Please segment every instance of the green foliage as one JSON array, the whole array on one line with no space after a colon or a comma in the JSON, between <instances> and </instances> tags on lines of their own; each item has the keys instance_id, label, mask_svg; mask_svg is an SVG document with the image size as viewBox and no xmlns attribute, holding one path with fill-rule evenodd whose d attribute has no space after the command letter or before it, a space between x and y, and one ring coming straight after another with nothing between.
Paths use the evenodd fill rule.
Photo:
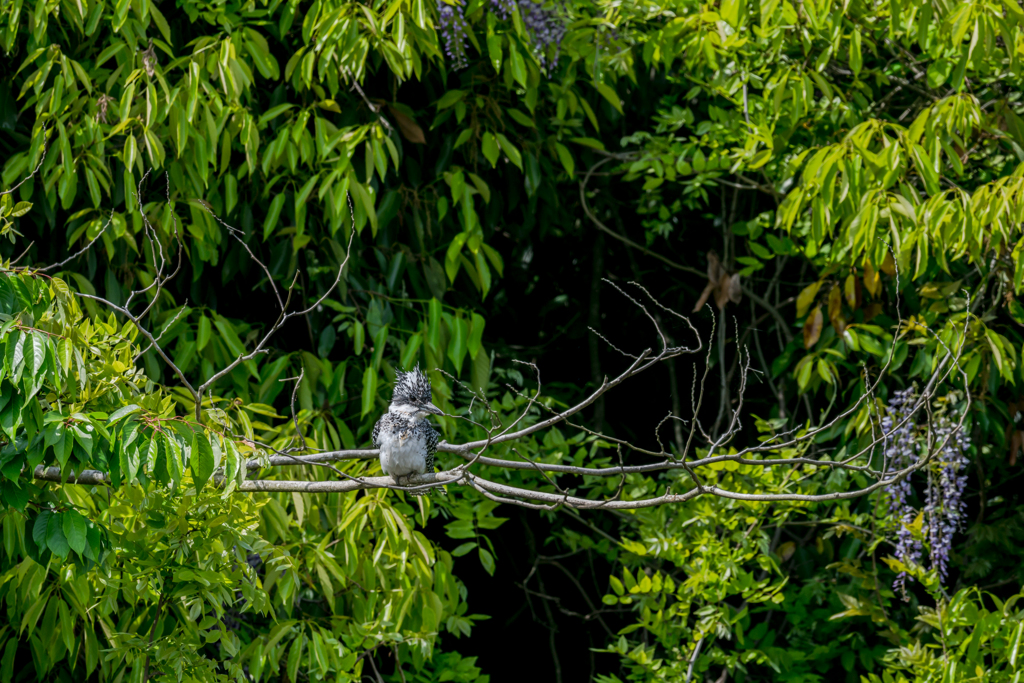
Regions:
<instances>
[{"instance_id":1,"label":"green foliage","mask_svg":"<svg viewBox=\"0 0 1024 683\"><path fill-rule=\"evenodd\" d=\"M862 679L867 683L902 683L934 681L1015 680L1020 677L1020 641L1024 626L1024 614L1014 606L1023 595L1017 594L1005 601L974 589L963 589L948 600L940 599L936 608L921 607L918 621L928 629L928 635L902 634L900 646L889 651L884 660L886 670L882 675L872 674Z\"/></svg>"},{"instance_id":2,"label":"green foliage","mask_svg":"<svg viewBox=\"0 0 1024 683\"><path fill-rule=\"evenodd\" d=\"M205 425L181 414L171 393L149 381L135 363L140 351L134 324L86 317L64 281L21 272L0 275L3 446L0 457L5 564L0 565L0 596L11 626L1 630L7 681L21 646L28 647L39 674L79 669L108 681L123 677L216 680L281 671L317 678L357 679L364 665L358 655L381 642L401 643L406 657L422 667L441 631L468 636L478 615L466 614L465 595L452 573L453 559L409 525L410 510L376 494L358 498L336 494L318 500L305 493L254 500L232 493L245 478L248 459L267 456L252 440L281 438L270 426L249 417L277 417L267 405L233 405L230 411L210 407ZM58 482L94 470L109 472L108 487L65 486L53 492L33 482L32 473L53 465ZM460 665L468 681L474 668Z\"/></svg>"},{"instance_id":3,"label":"green foliage","mask_svg":"<svg viewBox=\"0 0 1024 683\"><path fill-rule=\"evenodd\" d=\"M755 309L737 341L753 341L765 384L752 389L760 434L817 423L825 406L841 416L810 450L782 449L766 457L844 458L870 444L890 390L930 376L948 348L962 348L961 368L943 388L972 391L977 470L958 581L945 589L924 569L911 605L894 599L888 541L899 527L875 501L772 505L708 498L616 517L617 548L556 525L551 542L594 554L613 567L603 605L628 615L607 646L630 681L729 676L736 680L1017 681L1021 627L1015 599L984 594L975 586L1019 579L1021 519L1006 486L1020 380L1024 136L1020 62L1024 13L1016 3L852 2L571 2L561 8L568 29L557 54L537 54L520 10L502 18L484 2L465 3L471 58L463 71L445 61L436 7L430 2L59 2L11 0L0 20L10 82L0 85L3 171L0 230L14 246L0 269L0 496L5 546L0 564L0 683L31 661L40 677L94 676L101 680L361 679L375 654L389 651L418 680L486 680L475 659L449 648L482 618L455 574L457 557L496 573L496 503L453 487L447 500L410 503L396 493L241 495L240 485L275 452L364 447L397 368L428 367L437 402L448 414L507 425L529 405L522 427L578 399L562 385L533 406L508 359L563 344L579 356L576 314L594 303L573 289L592 246L624 278L660 278L687 311L703 285L701 251L722 249L724 270L738 274ZM839 493L869 480L828 466L788 469L721 463L708 483L741 492ZM584 432L553 431L489 450L490 457L607 468L620 463L612 441ZM323 301L261 353L214 381L199 410L180 380L204 383L252 348L274 322L285 289L298 301ZM644 497L691 485L680 469L670 475L583 479L587 497ZM137 296L147 327L184 377L176 377L136 325L105 310L95 295L119 305L160 278L161 261L181 258L180 279ZM501 469L504 484L581 495L573 477ZM439 426L448 440L483 438L470 421L444 417ZM847 414L887 362L892 384ZM18 267L16 255L28 248L27 264L63 264L58 278ZM425 529L437 517L458 547L447 553ZM348 460L336 466L347 477L377 473L373 461ZM108 473L104 484L58 485L91 469ZM327 468L293 467L310 482L339 478ZM55 486L32 478L37 467L54 467ZM601 381L601 354L591 351L591 381ZM625 419L611 426L619 437L635 433ZM544 305L519 311L535 291ZM464 385L489 397L470 404ZM523 328L546 328L526 343Z\"/></svg>"}]
</instances>

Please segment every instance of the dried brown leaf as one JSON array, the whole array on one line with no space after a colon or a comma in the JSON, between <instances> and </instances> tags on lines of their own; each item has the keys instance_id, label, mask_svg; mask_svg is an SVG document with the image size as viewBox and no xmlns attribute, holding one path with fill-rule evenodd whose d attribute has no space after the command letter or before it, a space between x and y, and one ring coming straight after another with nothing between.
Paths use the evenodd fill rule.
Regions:
<instances>
[{"instance_id":1,"label":"dried brown leaf","mask_svg":"<svg viewBox=\"0 0 1024 683\"><path fill-rule=\"evenodd\" d=\"M739 303L742 299L742 286L740 276L738 273L733 275L729 278L727 287L728 291L728 299L734 303Z\"/></svg>"},{"instance_id":2,"label":"dried brown leaf","mask_svg":"<svg viewBox=\"0 0 1024 683\"><path fill-rule=\"evenodd\" d=\"M692 312L698 312L705 304L713 291L715 286L713 282L709 282L704 289L700 297L694 307Z\"/></svg>"},{"instance_id":3,"label":"dried brown leaf","mask_svg":"<svg viewBox=\"0 0 1024 683\"><path fill-rule=\"evenodd\" d=\"M863 278L864 286L873 297L877 297L881 290L880 275L869 261L865 261L864 274Z\"/></svg>"},{"instance_id":4,"label":"dried brown leaf","mask_svg":"<svg viewBox=\"0 0 1024 683\"><path fill-rule=\"evenodd\" d=\"M396 122L402 135L409 141L416 144L426 144L425 136L423 131L417 123L410 117L389 104L388 107L389 111Z\"/></svg>"},{"instance_id":5,"label":"dried brown leaf","mask_svg":"<svg viewBox=\"0 0 1024 683\"><path fill-rule=\"evenodd\" d=\"M697 312L707 301L713 293L715 304L721 311L731 301L738 304L742 299L742 284L739 274L730 275L721 264L715 251L710 251L707 255L708 262L707 271L709 280L692 311Z\"/></svg>"},{"instance_id":6,"label":"dried brown leaf","mask_svg":"<svg viewBox=\"0 0 1024 683\"><path fill-rule=\"evenodd\" d=\"M845 326L841 317L842 301L842 295L838 286L833 286L829 294L828 301L828 316L831 323L838 333L841 334Z\"/></svg>"},{"instance_id":7,"label":"dried brown leaf","mask_svg":"<svg viewBox=\"0 0 1024 683\"><path fill-rule=\"evenodd\" d=\"M707 270L708 278L711 283L718 283L722 277L723 271L722 267L716 252L710 251L707 255L708 263Z\"/></svg>"},{"instance_id":8,"label":"dried brown leaf","mask_svg":"<svg viewBox=\"0 0 1024 683\"><path fill-rule=\"evenodd\" d=\"M723 272L714 289L715 304L721 311L729 301L729 282L730 278L728 274Z\"/></svg>"},{"instance_id":9,"label":"dried brown leaf","mask_svg":"<svg viewBox=\"0 0 1024 683\"><path fill-rule=\"evenodd\" d=\"M884 260L881 266L881 271L890 276L896 276L896 266L891 252L887 252Z\"/></svg>"},{"instance_id":10,"label":"dried brown leaf","mask_svg":"<svg viewBox=\"0 0 1024 683\"><path fill-rule=\"evenodd\" d=\"M857 282L856 278L852 275L848 275L844 283L844 293L848 306L855 311L859 303L858 299Z\"/></svg>"},{"instance_id":11,"label":"dried brown leaf","mask_svg":"<svg viewBox=\"0 0 1024 683\"><path fill-rule=\"evenodd\" d=\"M877 303L872 303L864 308L864 321L867 322L874 318L882 312L882 308L881 304Z\"/></svg>"},{"instance_id":12,"label":"dried brown leaf","mask_svg":"<svg viewBox=\"0 0 1024 683\"><path fill-rule=\"evenodd\" d=\"M824 317L820 305L817 305L808 316L803 328L803 334L805 349L809 349L813 347L819 339L823 328Z\"/></svg>"},{"instance_id":13,"label":"dried brown leaf","mask_svg":"<svg viewBox=\"0 0 1024 683\"><path fill-rule=\"evenodd\" d=\"M794 554L796 550L796 544L792 541L788 541L781 544L776 551L777 555L784 561L790 559Z\"/></svg>"},{"instance_id":14,"label":"dried brown leaf","mask_svg":"<svg viewBox=\"0 0 1024 683\"><path fill-rule=\"evenodd\" d=\"M803 317L813 302L822 284L822 281L817 281L803 289L797 296L797 318Z\"/></svg>"}]
</instances>

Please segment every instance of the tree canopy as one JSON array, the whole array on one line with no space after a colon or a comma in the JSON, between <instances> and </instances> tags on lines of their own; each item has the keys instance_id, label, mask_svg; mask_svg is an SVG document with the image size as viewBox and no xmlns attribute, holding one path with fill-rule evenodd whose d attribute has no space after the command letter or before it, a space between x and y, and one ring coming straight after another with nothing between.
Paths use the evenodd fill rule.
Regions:
<instances>
[{"instance_id":1,"label":"tree canopy","mask_svg":"<svg viewBox=\"0 0 1024 683\"><path fill-rule=\"evenodd\" d=\"M5 76L0 88L0 527L0 681L503 681L523 665L554 681L864 681L868 683L1019 681L1021 676L1021 455L1024 223L1024 9L1018 2L772 0L701 2L458 0L299 1L6 0L0 20ZM437 469L404 488L382 474L369 433L387 407L396 371L421 366L431 378L443 441ZM505 639L497 655L479 634Z\"/></svg>"}]
</instances>

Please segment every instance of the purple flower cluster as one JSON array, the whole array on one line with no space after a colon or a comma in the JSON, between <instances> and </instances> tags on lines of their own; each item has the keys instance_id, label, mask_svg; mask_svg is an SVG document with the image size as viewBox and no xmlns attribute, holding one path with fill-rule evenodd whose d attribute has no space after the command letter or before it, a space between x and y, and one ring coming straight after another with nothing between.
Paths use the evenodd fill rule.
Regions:
<instances>
[{"instance_id":1,"label":"purple flower cluster","mask_svg":"<svg viewBox=\"0 0 1024 683\"><path fill-rule=\"evenodd\" d=\"M542 67L557 64L560 52L560 44L566 32L566 22L555 7L545 7L544 3L530 0L491 0L491 10L502 19L508 19L518 7L524 23L531 36L532 48ZM464 6L460 0L454 0L455 5L450 4L445 0L438 0L441 33L445 43L445 51L457 69L465 67L467 63L466 52L466 34L469 29L464 16ZM553 45L554 57L550 63L546 60Z\"/></svg>"},{"instance_id":2,"label":"purple flower cluster","mask_svg":"<svg viewBox=\"0 0 1024 683\"><path fill-rule=\"evenodd\" d=\"M932 568L936 570L941 582L945 581L948 571L949 554L953 534L962 527L966 509L963 494L967 480L965 470L967 463L965 452L971 442L963 429L953 434L954 425L948 416L942 416L935 431L936 442L941 448L937 463L937 470L930 479L927 493L925 510L928 517L928 530Z\"/></svg>"},{"instance_id":3,"label":"purple flower cluster","mask_svg":"<svg viewBox=\"0 0 1024 683\"><path fill-rule=\"evenodd\" d=\"M550 64L557 64L560 52L560 43L566 32L566 26L565 22L554 7L546 8L542 2L533 2L529 0L523 0L519 4L524 24L532 36L533 49L542 67L547 68L546 55L550 46L554 46L554 57Z\"/></svg>"},{"instance_id":4,"label":"purple flower cluster","mask_svg":"<svg viewBox=\"0 0 1024 683\"><path fill-rule=\"evenodd\" d=\"M450 4L444 0L438 0L438 7L441 33L445 43L445 52L452 61L455 69L460 69L465 67L467 63L466 48L468 25L464 17L464 7L460 0L454 0L455 4Z\"/></svg>"},{"instance_id":5,"label":"purple flower cluster","mask_svg":"<svg viewBox=\"0 0 1024 683\"><path fill-rule=\"evenodd\" d=\"M896 392L889 402L889 408L882 422L882 426L885 463L887 471L899 470L914 464L917 459L917 446L914 434L914 423L910 417L914 401L914 389L908 389L901 392ZM887 487L885 492L891 517L900 521L897 536L896 558L905 565L912 566L921 564L922 543L913 537L910 527L917 515L909 502L912 490L908 477L904 477ZM907 572L900 572L893 585L905 595Z\"/></svg>"},{"instance_id":6,"label":"purple flower cluster","mask_svg":"<svg viewBox=\"0 0 1024 683\"><path fill-rule=\"evenodd\" d=\"M929 541L931 565L942 583L946 581L953 534L962 527L965 515L963 496L967 480L964 470L967 464L966 452L971 442L965 430L958 427L948 414L938 416L933 435L934 442L940 449L934 461L929 464L928 484L925 494L925 524L922 530ZM883 441L886 470L892 472L911 466L927 454L925 442L916 436L917 428L912 417L916 397L912 388L894 394L882 423ZM922 542L914 537L910 529L918 513L909 502L913 489L907 475L887 487L885 492L890 516L899 521L895 555L898 560L909 567L921 566ZM905 595L907 572L900 572L893 585Z\"/></svg>"},{"instance_id":7,"label":"purple flower cluster","mask_svg":"<svg viewBox=\"0 0 1024 683\"><path fill-rule=\"evenodd\" d=\"M491 0L492 11L503 19L508 19L516 8L517 6L517 0Z\"/></svg>"}]
</instances>

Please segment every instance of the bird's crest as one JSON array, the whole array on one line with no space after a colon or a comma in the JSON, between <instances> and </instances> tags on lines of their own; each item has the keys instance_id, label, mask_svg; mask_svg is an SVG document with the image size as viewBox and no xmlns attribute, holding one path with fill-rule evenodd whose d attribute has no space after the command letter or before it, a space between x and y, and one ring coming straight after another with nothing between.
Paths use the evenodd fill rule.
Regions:
<instances>
[{"instance_id":1,"label":"bird's crest","mask_svg":"<svg viewBox=\"0 0 1024 683\"><path fill-rule=\"evenodd\" d=\"M406 404L429 404L432 399L432 392L429 380L417 365L412 371L408 372L397 371L392 403L397 405Z\"/></svg>"}]
</instances>

